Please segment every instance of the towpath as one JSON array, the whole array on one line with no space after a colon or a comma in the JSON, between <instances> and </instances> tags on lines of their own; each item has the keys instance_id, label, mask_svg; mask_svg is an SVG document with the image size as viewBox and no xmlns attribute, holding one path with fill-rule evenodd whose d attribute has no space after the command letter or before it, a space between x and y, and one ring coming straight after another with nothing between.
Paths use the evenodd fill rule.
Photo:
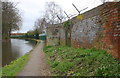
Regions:
<instances>
[{"instance_id":1,"label":"towpath","mask_svg":"<svg viewBox=\"0 0 120 78\"><path fill-rule=\"evenodd\" d=\"M38 44L33 50L30 54L29 59L27 63L23 69L19 74L18 72L18 76L50 76L49 66L46 61L45 54L44 56L43 49L44 44L42 41L39 43Z\"/></svg>"}]
</instances>

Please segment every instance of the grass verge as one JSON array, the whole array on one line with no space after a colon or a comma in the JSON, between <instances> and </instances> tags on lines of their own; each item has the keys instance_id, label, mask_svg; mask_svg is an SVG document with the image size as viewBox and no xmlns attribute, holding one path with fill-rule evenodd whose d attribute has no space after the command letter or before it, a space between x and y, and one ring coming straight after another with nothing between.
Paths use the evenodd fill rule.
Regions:
<instances>
[{"instance_id":1,"label":"grass verge","mask_svg":"<svg viewBox=\"0 0 120 78\"><path fill-rule=\"evenodd\" d=\"M5 66L1 68L2 72L1 72L0 76L16 76L17 73L20 72L26 63L28 59L29 53L31 52L26 53L24 56L19 57L17 60L13 61L8 65Z\"/></svg>"},{"instance_id":2,"label":"grass verge","mask_svg":"<svg viewBox=\"0 0 120 78\"><path fill-rule=\"evenodd\" d=\"M56 46L52 47L50 46L46 46L48 47L44 47L44 49L43 49L46 54L48 58L48 64L49 62L51 69L51 73L52 71L53 75L58 76L120 76L120 62L114 59L111 55L107 53L103 50L98 50L94 48L89 49L79 48L73 48L65 46Z\"/></svg>"}]
</instances>

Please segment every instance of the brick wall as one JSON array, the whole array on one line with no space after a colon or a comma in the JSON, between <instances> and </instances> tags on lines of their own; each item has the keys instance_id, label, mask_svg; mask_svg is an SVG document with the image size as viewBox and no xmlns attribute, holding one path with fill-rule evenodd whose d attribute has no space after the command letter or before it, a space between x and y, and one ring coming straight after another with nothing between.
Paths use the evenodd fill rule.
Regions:
<instances>
[{"instance_id":1,"label":"brick wall","mask_svg":"<svg viewBox=\"0 0 120 78\"><path fill-rule=\"evenodd\" d=\"M97 7L91 10L76 17L71 20L77 20L72 23L74 23L72 31L72 39L71 37L72 42L72 46L76 48L81 47L89 48L92 47L101 48L105 50L113 55L113 57L118 58L120 59L120 2L114 2L110 3L107 3Z\"/></svg>"},{"instance_id":2,"label":"brick wall","mask_svg":"<svg viewBox=\"0 0 120 78\"><path fill-rule=\"evenodd\" d=\"M106 3L90 10L71 19L73 25L71 29L71 46L75 48L83 47L88 48L94 47L106 50L109 54L110 52L114 58L116 58L120 59L120 2L114 2L110 3ZM60 44L65 45L66 43L65 31L62 24L60 28L57 30L59 30Z\"/></svg>"},{"instance_id":3,"label":"brick wall","mask_svg":"<svg viewBox=\"0 0 120 78\"><path fill-rule=\"evenodd\" d=\"M66 42L65 39L66 41L65 36L65 32L64 28L61 28L59 29L60 33L60 44L62 45L66 45Z\"/></svg>"},{"instance_id":4,"label":"brick wall","mask_svg":"<svg viewBox=\"0 0 120 78\"><path fill-rule=\"evenodd\" d=\"M46 35L47 34L46 40L47 42L46 41L47 46L55 46L60 44L60 31L59 31L61 27L59 24L55 24L57 25L47 27Z\"/></svg>"},{"instance_id":5,"label":"brick wall","mask_svg":"<svg viewBox=\"0 0 120 78\"><path fill-rule=\"evenodd\" d=\"M101 10L101 17L103 20L102 29L103 27L103 33L102 31L103 36L102 40L103 44L103 48L113 55L113 57L118 58L120 59L120 48L119 50L120 46L120 2L118 3L112 2L114 3L107 3L104 5L103 6Z\"/></svg>"}]
</instances>

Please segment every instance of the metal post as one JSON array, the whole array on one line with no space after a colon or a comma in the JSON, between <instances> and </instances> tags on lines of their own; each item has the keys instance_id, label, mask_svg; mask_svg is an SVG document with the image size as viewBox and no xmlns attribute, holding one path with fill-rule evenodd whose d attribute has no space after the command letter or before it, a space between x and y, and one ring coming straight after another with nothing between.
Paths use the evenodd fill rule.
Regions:
<instances>
[{"instance_id":1,"label":"metal post","mask_svg":"<svg viewBox=\"0 0 120 78\"><path fill-rule=\"evenodd\" d=\"M61 24L62 20L57 14L57 16L60 21Z\"/></svg>"},{"instance_id":2,"label":"metal post","mask_svg":"<svg viewBox=\"0 0 120 78\"><path fill-rule=\"evenodd\" d=\"M69 19L70 19L70 18L65 11L64 12Z\"/></svg>"},{"instance_id":3,"label":"metal post","mask_svg":"<svg viewBox=\"0 0 120 78\"><path fill-rule=\"evenodd\" d=\"M72 2L72 4L78 12L80 15L80 12L74 4Z\"/></svg>"}]
</instances>

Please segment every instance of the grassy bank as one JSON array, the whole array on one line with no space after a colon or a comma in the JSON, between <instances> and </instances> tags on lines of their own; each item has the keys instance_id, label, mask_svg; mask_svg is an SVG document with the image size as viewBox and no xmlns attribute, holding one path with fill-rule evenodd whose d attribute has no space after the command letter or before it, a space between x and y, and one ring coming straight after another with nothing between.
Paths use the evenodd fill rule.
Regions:
<instances>
[{"instance_id":1,"label":"grassy bank","mask_svg":"<svg viewBox=\"0 0 120 78\"><path fill-rule=\"evenodd\" d=\"M75 49L77 48L72 48L64 46L54 46L56 47L46 46L48 47L44 47L44 51L48 57L48 63L49 63L51 67L51 73L52 71L53 75L58 76L120 76L120 62L115 60L115 59L112 58L110 54L108 54L103 50L98 50L94 48L90 49L79 48Z\"/></svg>"},{"instance_id":2,"label":"grassy bank","mask_svg":"<svg viewBox=\"0 0 120 78\"><path fill-rule=\"evenodd\" d=\"M0 71L3 71L1 72L0 73L0 77L3 76L16 76L18 72L20 72L21 71L28 60L29 59L29 55L32 51L38 44L40 41L41 40L33 39L29 39L27 40L32 40L37 42L37 43L32 50L24 55L19 57L17 60L13 61L8 65L5 66L0 69ZM16 39L16 38L15 37L15 39Z\"/></svg>"},{"instance_id":3,"label":"grassy bank","mask_svg":"<svg viewBox=\"0 0 120 78\"><path fill-rule=\"evenodd\" d=\"M31 52L26 53L24 56L19 57L17 60L11 62L10 64L3 67L2 66L2 71L1 75L4 76L16 76L17 73L20 72L26 63L28 59L29 53Z\"/></svg>"}]
</instances>

